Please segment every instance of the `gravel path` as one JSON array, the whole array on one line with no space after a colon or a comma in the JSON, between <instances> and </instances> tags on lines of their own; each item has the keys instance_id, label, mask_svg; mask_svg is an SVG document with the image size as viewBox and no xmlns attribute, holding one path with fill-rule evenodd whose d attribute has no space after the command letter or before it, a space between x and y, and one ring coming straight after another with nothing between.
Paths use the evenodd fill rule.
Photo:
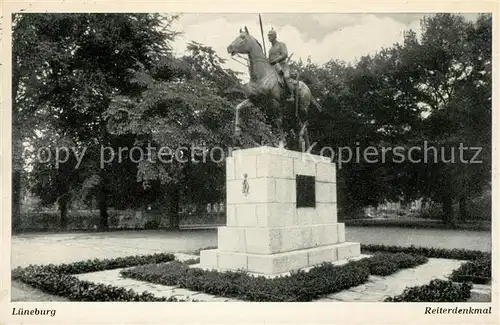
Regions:
<instances>
[{"instance_id":1,"label":"gravel path","mask_svg":"<svg viewBox=\"0 0 500 325\"><path fill-rule=\"evenodd\" d=\"M127 231L103 233L92 233L21 235L12 237L12 267L23 266L31 264L41 264L69 262L95 258L110 258L122 256L151 254L159 252L187 252L210 246L217 246L217 231L213 230L161 231ZM418 246L446 248L450 249L458 248L487 251L491 251L491 233L484 231L443 230L433 229L418 229L363 227L346 227L346 240L368 244L379 244L405 246L413 245Z\"/></svg>"},{"instance_id":2,"label":"gravel path","mask_svg":"<svg viewBox=\"0 0 500 325\"><path fill-rule=\"evenodd\" d=\"M97 258L111 258L135 255L143 255L164 252L192 252L201 248L217 246L217 231L212 230L161 231L127 231L103 233L38 234L26 234L12 237L12 268L34 264L64 263ZM453 249L457 248L487 251L491 251L491 233L484 231L441 230L433 229L416 229L365 227L346 227L346 240L368 244L377 244L406 246L410 245ZM18 282L12 282L12 301L26 300L26 297L32 297L31 301L64 301L63 298L51 296Z\"/></svg>"}]
</instances>

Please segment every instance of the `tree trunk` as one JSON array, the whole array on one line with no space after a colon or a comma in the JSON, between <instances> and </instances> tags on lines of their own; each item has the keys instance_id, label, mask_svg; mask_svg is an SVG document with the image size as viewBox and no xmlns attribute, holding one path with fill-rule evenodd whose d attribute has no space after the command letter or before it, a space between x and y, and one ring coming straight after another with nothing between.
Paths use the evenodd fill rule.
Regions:
<instances>
[{"instance_id":1,"label":"tree trunk","mask_svg":"<svg viewBox=\"0 0 500 325\"><path fill-rule=\"evenodd\" d=\"M21 203L22 181L23 160L22 155L23 147L22 143L21 134L18 123L15 121L12 126L13 126L12 135L12 169L12 231L15 232L21 230L22 226L21 211Z\"/></svg>"},{"instance_id":2,"label":"tree trunk","mask_svg":"<svg viewBox=\"0 0 500 325\"><path fill-rule=\"evenodd\" d=\"M103 231L107 231L109 228L108 220L107 205L107 198L108 194L107 187L107 177L105 168L103 168L100 173L101 178L100 187L98 198L98 202L100 214L100 219L99 230Z\"/></svg>"},{"instance_id":3,"label":"tree trunk","mask_svg":"<svg viewBox=\"0 0 500 325\"><path fill-rule=\"evenodd\" d=\"M103 165L100 171L100 186L98 198L98 202L100 214L100 219L99 230L103 231L107 231L109 229L107 208L108 206L108 177L106 167L106 165ZM106 121L103 118L100 123L100 134L101 146L104 147L108 145L108 137ZM100 161L99 163L101 164L104 162Z\"/></svg>"},{"instance_id":4,"label":"tree trunk","mask_svg":"<svg viewBox=\"0 0 500 325\"><path fill-rule=\"evenodd\" d=\"M21 201L21 172L18 170L14 170L12 173L12 232L14 233L20 231L22 226L21 213L20 209Z\"/></svg>"},{"instance_id":5,"label":"tree trunk","mask_svg":"<svg viewBox=\"0 0 500 325\"><path fill-rule=\"evenodd\" d=\"M12 110L12 226L12 232L20 231L22 226L21 211L21 199L22 153L23 148L21 136L21 130L19 126L21 125L19 110L20 106L17 99L17 94L20 82L19 66L13 63L12 76L12 86L11 90ZM17 62L16 51L13 51L13 55L12 62Z\"/></svg>"},{"instance_id":6,"label":"tree trunk","mask_svg":"<svg viewBox=\"0 0 500 325\"><path fill-rule=\"evenodd\" d=\"M169 214L170 216L170 227L175 230L179 230L179 217L180 195L180 186L177 184L173 186L172 187L170 194Z\"/></svg>"},{"instance_id":7,"label":"tree trunk","mask_svg":"<svg viewBox=\"0 0 500 325\"><path fill-rule=\"evenodd\" d=\"M461 195L459 201L459 215L460 221L465 222L467 219L467 200L465 195Z\"/></svg>"},{"instance_id":8,"label":"tree trunk","mask_svg":"<svg viewBox=\"0 0 500 325\"><path fill-rule=\"evenodd\" d=\"M61 230L67 230L68 222L68 217L67 219L68 211L68 198L66 194L65 194L60 197L58 201L60 212L60 226Z\"/></svg>"},{"instance_id":9,"label":"tree trunk","mask_svg":"<svg viewBox=\"0 0 500 325\"><path fill-rule=\"evenodd\" d=\"M99 203L100 219L99 230L103 231L107 231L109 229L108 220L107 205L106 194L100 194Z\"/></svg>"},{"instance_id":10,"label":"tree trunk","mask_svg":"<svg viewBox=\"0 0 500 325\"><path fill-rule=\"evenodd\" d=\"M452 195L448 192L444 194L443 203L444 222L447 224L453 224L453 201L451 196Z\"/></svg>"}]
</instances>

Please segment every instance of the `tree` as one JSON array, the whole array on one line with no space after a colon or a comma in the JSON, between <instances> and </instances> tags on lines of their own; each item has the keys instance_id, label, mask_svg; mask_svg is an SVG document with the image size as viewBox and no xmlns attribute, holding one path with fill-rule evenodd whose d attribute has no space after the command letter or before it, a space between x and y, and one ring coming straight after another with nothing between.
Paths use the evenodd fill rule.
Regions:
<instances>
[{"instance_id":1,"label":"tree","mask_svg":"<svg viewBox=\"0 0 500 325\"><path fill-rule=\"evenodd\" d=\"M188 48L189 54L181 58L175 58L171 55L167 54L152 68L140 67L136 72L134 81L141 89L137 96L119 96L107 112L110 128L115 135L131 134L135 137L136 144L144 148L148 146L155 149L148 152L147 158L138 163L138 181L160 188L164 187L168 193L172 228L178 227L178 212L181 201L186 203L186 199L199 202L212 199L223 199L225 194L224 172L225 162L229 147L233 144L233 131L231 124L236 99L225 92L229 86L240 83L233 71L220 68L222 61L211 48L192 42ZM257 128L256 133L266 135Z\"/></svg>"},{"instance_id":2,"label":"tree","mask_svg":"<svg viewBox=\"0 0 500 325\"><path fill-rule=\"evenodd\" d=\"M13 89L15 125L24 125L27 119L39 114L48 119L58 133L67 137L82 147L92 147L94 155L88 170L95 170L95 165L99 166L99 152L96 148L104 147L117 142L108 132L104 114L116 94L132 94L138 91L136 84L131 82L132 74L130 69L135 69L137 65L152 66L168 49L168 41L176 34L168 29L175 16L164 16L157 14L20 14L15 17L13 41L14 45L13 57L15 69L13 79L15 85ZM107 230L107 208L109 204L111 184L110 171L106 168L100 168L97 175L90 175L94 179L98 175L99 183L98 199L101 217L100 229ZM14 141L22 141L23 135L14 127ZM22 148L18 145L13 156L17 157ZM33 53L33 58L30 54L24 57L26 53ZM37 107L45 107L39 111ZM32 105L25 105L27 101Z\"/></svg>"},{"instance_id":3,"label":"tree","mask_svg":"<svg viewBox=\"0 0 500 325\"><path fill-rule=\"evenodd\" d=\"M428 107L430 115L422 121L422 126L419 131L414 133L417 141L425 140L438 149L437 153L431 152L430 161L441 161L444 157L448 162L421 164L415 165L415 178L420 179L421 194L443 203L444 222L453 223L453 203L458 201L461 220L466 220L466 203L471 193L483 191L484 187L489 185L491 176L491 17L483 15L479 17L475 23L465 21L461 15L442 14L422 20L423 31L422 42L413 49L420 54L414 56L423 75L418 85L422 90L421 103ZM480 164L470 163L476 152L469 150L465 151L465 155L460 158L459 147L482 147L483 151L478 158L484 161Z\"/></svg>"},{"instance_id":4,"label":"tree","mask_svg":"<svg viewBox=\"0 0 500 325\"><path fill-rule=\"evenodd\" d=\"M424 197L443 203L445 221L450 222L452 215L452 205L458 200L462 217L469 193L480 191L489 184L491 164L491 17L486 15L480 16L475 23L468 23L461 15L439 14L422 19L423 34L420 40L412 30L405 32L404 43L383 48L374 55L363 57L351 66L335 60L321 66L300 62L293 64L302 76L314 81L313 88L324 108L324 112L312 117L311 136L317 142L316 153L323 147L332 147L337 154L342 147L348 147L354 152L358 147L362 156L365 148L375 148L380 162L374 163L362 159L343 164L338 173L339 209L354 212L356 207L378 204L386 200L411 200ZM469 146L483 146L483 164L417 163L408 160L393 162L398 158L390 150L385 156L386 162L380 161L384 148L400 149L407 157L412 147L422 148L424 143L450 151L463 143ZM424 153L412 152L415 160L424 158ZM433 161L434 157L432 151L428 161ZM478 136L478 129L486 129Z\"/></svg>"},{"instance_id":5,"label":"tree","mask_svg":"<svg viewBox=\"0 0 500 325\"><path fill-rule=\"evenodd\" d=\"M58 205L60 213L60 225L61 229L66 229L68 222L68 211L71 200L76 196L74 192L78 185L79 181L78 177L80 176L78 172L74 172L77 161L75 155L68 155L65 162L56 163L54 160L50 160L46 163L38 163L34 165L34 169L31 174L33 184L31 190L41 199L41 203L45 205L51 205L55 203ZM48 156L54 157L57 153L58 148L65 147L71 147L71 140L67 138L53 138L49 146L43 147L46 148L40 156L44 159ZM44 142L48 142L46 137Z\"/></svg>"},{"instance_id":6,"label":"tree","mask_svg":"<svg viewBox=\"0 0 500 325\"><path fill-rule=\"evenodd\" d=\"M376 149L380 154L384 147L392 147L403 144L411 128L418 120L419 109L412 100L414 95L410 92L411 74L405 75L405 67L400 64L400 47L394 46L393 48L383 49L374 56L365 56L354 67L339 61L331 61L320 67L309 62L305 66L297 64L296 69L300 71L300 75L311 81L311 87L320 99L324 109L322 113L311 115L311 133L313 140L317 142L316 153L321 154L321 148L330 148L325 154L332 155L338 167L338 192L339 210L346 216L356 214L360 207L378 204L386 200L400 200L406 189L402 180L404 176L399 165L390 163L392 157L388 156L386 163L380 160L375 163L368 158L364 160L363 153L366 149ZM349 161L342 161L349 153L348 148L353 158Z\"/></svg>"}]
</instances>

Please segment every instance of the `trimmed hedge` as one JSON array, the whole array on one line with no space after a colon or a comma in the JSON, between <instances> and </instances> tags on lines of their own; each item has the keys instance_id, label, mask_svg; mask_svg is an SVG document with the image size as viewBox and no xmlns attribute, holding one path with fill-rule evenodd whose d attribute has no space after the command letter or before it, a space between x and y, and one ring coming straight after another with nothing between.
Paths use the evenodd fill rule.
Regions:
<instances>
[{"instance_id":1,"label":"trimmed hedge","mask_svg":"<svg viewBox=\"0 0 500 325\"><path fill-rule=\"evenodd\" d=\"M119 268L129 267L154 263L162 263L171 261L175 259L175 255L168 253L157 253L159 254L145 255L140 255L124 257L120 257L112 259L96 259L76 262L68 264L61 264L57 265L51 264L40 266L29 265L28 267L18 267L12 271L12 277L16 278L18 274L24 274L27 270L43 268L43 271L52 272L62 274L77 274L95 272Z\"/></svg>"},{"instance_id":2,"label":"trimmed hedge","mask_svg":"<svg viewBox=\"0 0 500 325\"><path fill-rule=\"evenodd\" d=\"M157 265L153 268L143 266L121 272L122 276L164 285L177 285L188 290L199 291L204 293L250 301L264 302L269 301L281 302L310 301L324 294L338 291L367 282L369 275L369 270L359 263L346 265L341 269L330 264L317 267L309 272L298 271L289 276L270 279L263 277L254 277L243 272L230 271L226 272L210 271L189 267L183 263L174 262L164 265Z\"/></svg>"},{"instance_id":3,"label":"trimmed hedge","mask_svg":"<svg viewBox=\"0 0 500 325\"><path fill-rule=\"evenodd\" d=\"M347 219L343 221L346 226L355 227L373 227L396 228L425 229L459 230L467 230L486 231L491 230L491 224L482 222L470 223L446 224L439 220L429 220L431 219L423 220L399 219Z\"/></svg>"},{"instance_id":4,"label":"trimmed hedge","mask_svg":"<svg viewBox=\"0 0 500 325\"><path fill-rule=\"evenodd\" d=\"M424 247L417 247L412 245L407 247L379 245L365 244L361 244L361 250L367 252L376 252L399 253L414 254L424 256L430 258L439 258L463 260L470 260L470 261L486 259L491 259L491 253L477 250L453 249L432 248Z\"/></svg>"},{"instance_id":5,"label":"trimmed hedge","mask_svg":"<svg viewBox=\"0 0 500 325\"><path fill-rule=\"evenodd\" d=\"M218 249L218 246L207 246L207 247L199 249L191 253L194 255L200 256L201 252L201 251L205 250Z\"/></svg>"},{"instance_id":6,"label":"trimmed hedge","mask_svg":"<svg viewBox=\"0 0 500 325\"><path fill-rule=\"evenodd\" d=\"M373 254L372 257L356 261L340 266L325 263L307 272L301 271L292 272L289 276L271 279L250 276L242 272L227 272L207 271L188 267L196 261L177 262L173 254L158 254L110 259L82 261L68 264L20 267L12 270L12 280L18 280L48 293L65 297L75 301L183 301L173 298L169 299L156 297L146 292L139 294L132 290L80 280L72 274L95 272L112 269L134 267L122 271L122 275L140 280L167 285L177 285L191 290L206 292L211 294L253 301L311 301L326 294L338 292L366 282L370 274L375 275L389 275L403 268L410 268L427 262L427 258L446 258L466 260L470 261L452 273L451 279L460 283L456 283L436 280L425 286L409 288L401 295L386 299L386 301L463 301L471 291L469 281L480 283L481 279L491 278L491 254L486 252L456 249L440 249L410 246L405 247L378 245L362 245L362 251Z\"/></svg>"},{"instance_id":7,"label":"trimmed hedge","mask_svg":"<svg viewBox=\"0 0 500 325\"><path fill-rule=\"evenodd\" d=\"M456 282L471 282L477 284L488 284L491 280L492 275L491 264L491 259L482 259L480 260L470 261L461 265L459 268L453 271L449 279Z\"/></svg>"},{"instance_id":8,"label":"trimmed hedge","mask_svg":"<svg viewBox=\"0 0 500 325\"><path fill-rule=\"evenodd\" d=\"M491 259L491 253L477 250L454 249L432 248L416 246L412 245L406 247L398 246L380 245L370 244L361 244L361 251L364 253L375 253L379 252L394 253L401 253L418 255L427 257L428 258L438 258L453 259L474 261L475 260ZM210 246L196 251L194 254L199 255L201 250L213 249L217 249L217 246Z\"/></svg>"},{"instance_id":9,"label":"trimmed hedge","mask_svg":"<svg viewBox=\"0 0 500 325\"><path fill-rule=\"evenodd\" d=\"M40 266L32 265L23 268L19 267L12 271L12 279L21 281L33 287L54 295L62 296L74 301L183 301L175 298L155 297L153 294L145 292L139 294L134 291L119 287L94 283L80 280L72 274L86 273L153 263L159 263L173 261L176 257L172 254L154 254L143 256L133 256L113 259L93 260L84 261L68 264L54 265L52 264Z\"/></svg>"},{"instance_id":10,"label":"trimmed hedge","mask_svg":"<svg viewBox=\"0 0 500 325\"><path fill-rule=\"evenodd\" d=\"M207 271L197 268L191 268L185 263L175 261L167 264L144 265L121 271L122 276L139 280L166 285L175 285L189 290L202 292L219 296L229 297L247 301L270 302L286 302L311 301L324 295L338 292L365 283L372 272L376 274L391 274L402 268L413 267L427 262L427 258L406 254L392 254L382 253L372 257L350 262L344 265L336 266L330 263L324 263L311 269L307 272L301 270L293 272L289 275L269 279L262 276L254 276L241 272L227 271L229 272Z\"/></svg>"},{"instance_id":11,"label":"trimmed hedge","mask_svg":"<svg viewBox=\"0 0 500 325\"><path fill-rule=\"evenodd\" d=\"M98 284L87 281L83 281L72 275L63 274L59 274L49 271L39 270L35 273L28 272L18 279L31 286L51 294L65 297L73 301L164 301L181 301L174 298L156 297L152 294L145 291L141 295L131 289L127 291L125 288L108 285Z\"/></svg>"},{"instance_id":12,"label":"trimmed hedge","mask_svg":"<svg viewBox=\"0 0 500 325\"><path fill-rule=\"evenodd\" d=\"M386 298L383 302L466 302L471 296L472 285L469 283L456 283L449 281L439 279L435 279L426 285L407 288L404 291L401 295Z\"/></svg>"},{"instance_id":13,"label":"trimmed hedge","mask_svg":"<svg viewBox=\"0 0 500 325\"><path fill-rule=\"evenodd\" d=\"M428 260L426 257L418 255L401 253L376 253L372 258L360 260L361 263L365 263L366 267L369 268L371 275L386 276L394 273L401 269L410 268L426 263Z\"/></svg>"}]
</instances>

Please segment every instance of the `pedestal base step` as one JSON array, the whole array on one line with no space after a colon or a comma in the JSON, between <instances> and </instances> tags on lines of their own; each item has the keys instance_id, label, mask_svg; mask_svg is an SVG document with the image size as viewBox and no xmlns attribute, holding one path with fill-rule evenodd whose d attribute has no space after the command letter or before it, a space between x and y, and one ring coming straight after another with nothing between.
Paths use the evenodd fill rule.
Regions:
<instances>
[{"instance_id":1,"label":"pedestal base step","mask_svg":"<svg viewBox=\"0 0 500 325\"><path fill-rule=\"evenodd\" d=\"M229 270L235 271L240 270L262 275L273 275L285 273L293 270L297 270L315 266L325 262L334 262L360 256L360 243L346 242L337 244L289 252L268 255L241 253L221 251L217 249L200 251L200 264L195 266L208 269Z\"/></svg>"},{"instance_id":2,"label":"pedestal base step","mask_svg":"<svg viewBox=\"0 0 500 325\"><path fill-rule=\"evenodd\" d=\"M291 272L287 272L272 274L265 274L253 272L247 272L248 275L256 277L264 277L270 279L278 277L287 276L291 275ZM356 261L365 258L371 257L371 255L361 254L361 255L342 260L334 261L336 262L331 262L333 265L338 266L346 264L351 261ZM192 264L188 267L197 268L208 271L213 271L226 272L233 271L235 270L220 269L208 267L202 267L201 264ZM300 269L301 271L308 272L316 266L312 266Z\"/></svg>"}]
</instances>

